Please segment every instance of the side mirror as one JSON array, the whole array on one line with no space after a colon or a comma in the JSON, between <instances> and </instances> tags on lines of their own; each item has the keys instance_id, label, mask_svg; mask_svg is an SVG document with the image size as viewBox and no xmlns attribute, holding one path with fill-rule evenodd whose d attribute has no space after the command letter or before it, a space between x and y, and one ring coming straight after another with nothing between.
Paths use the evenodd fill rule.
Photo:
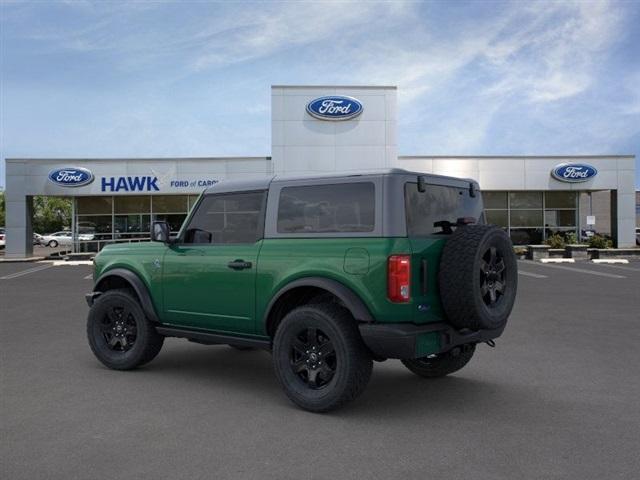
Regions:
<instances>
[{"instance_id":1,"label":"side mirror","mask_svg":"<svg viewBox=\"0 0 640 480\"><path fill-rule=\"evenodd\" d=\"M151 232L151 240L156 242L169 243L170 237L170 232L169 223L162 221L153 222Z\"/></svg>"}]
</instances>

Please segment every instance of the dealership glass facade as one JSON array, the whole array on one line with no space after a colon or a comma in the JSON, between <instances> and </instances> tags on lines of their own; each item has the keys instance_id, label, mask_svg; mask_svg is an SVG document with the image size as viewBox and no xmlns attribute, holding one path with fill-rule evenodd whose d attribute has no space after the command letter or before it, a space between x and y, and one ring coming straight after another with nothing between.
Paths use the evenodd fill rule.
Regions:
<instances>
[{"instance_id":1,"label":"dealership glass facade","mask_svg":"<svg viewBox=\"0 0 640 480\"><path fill-rule=\"evenodd\" d=\"M142 195L138 196L105 196L75 197L75 230L78 235L90 235L93 241L99 241L100 245L94 244L91 249L100 248L108 242L149 239L151 221L162 220L169 222L172 232L177 232L188 213L197 200L198 195ZM483 195L487 222L503 227L510 235L515 245L539 244L554 233L577 232L578 220L578 192L568 191L484 191Z\"/></svg>"},{"instance_id":2,"label":"dealership glass facade","mask_svg":"<svg viewBox=\"0 0 640 480\"><path fill-rule=\"evenodd\" d=\"M577 191L483 191L486 221L502 227L509 233L514 245L540 244L551 235L555 233L565 234L571 232L577 233L578 217Z\"/></svg>"},{"instance_id":3,"label":"dealership glass facade","mask_svg":"<svg viewBox=\"0 0 640 480\"><path fill-rule=\"evenodd\" d=\"M92 245L93 249L102 247L104 242L148 239L150 234L150 226L152 221L160 220L167 221L170 225L172 231L178 231L190 209L196 203L197 195L143 195L139 196L104 196L74 197L75 220L75 232L79 235L90 235L92 241L97 241L101 243Z\"/></svg>"}]
</instances>

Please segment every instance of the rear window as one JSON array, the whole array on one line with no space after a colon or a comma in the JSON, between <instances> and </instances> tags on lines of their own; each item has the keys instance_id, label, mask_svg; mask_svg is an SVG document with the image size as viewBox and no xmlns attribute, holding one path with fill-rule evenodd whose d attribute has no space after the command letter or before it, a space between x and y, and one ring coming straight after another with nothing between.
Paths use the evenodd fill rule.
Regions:
<instances>
[{"instance_id":1,"label":"rear window","mask_svg":"<svg viewBox=\"0 0 640 480\"><path fill-rule=\"evenodd\" d=\"M477 223L484 223L481 196L478 191L475 197L471 197L468 188L458 188L449 186L426 184L426 192L418 192L417 183L406 183L405 188L405 203L407 232L410 237L418 237L446 233L446 228L434 225L440 222L448 222L454 227L459 217L473 217Z\"/></svg>"},{"instance_id":2,"label":"rear window","mask_svg":"<svg viewBox=\"0 0 640 480\"><path fill-rule=\"evenodd\" d=\"M370 232L374 230L375 190L374 184L369 182L351 183L286 187L281 190L278 210L277 229L278 233L332 233L355 232Z\"/></svg>"}]
</instances>

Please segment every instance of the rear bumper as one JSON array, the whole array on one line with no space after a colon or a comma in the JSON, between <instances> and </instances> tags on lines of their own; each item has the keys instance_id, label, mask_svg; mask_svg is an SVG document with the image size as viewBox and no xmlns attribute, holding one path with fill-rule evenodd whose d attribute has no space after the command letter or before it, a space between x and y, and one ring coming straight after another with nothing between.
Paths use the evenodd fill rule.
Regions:
<instances>
[{"instance_id":1,"label":"rear bumper","mask_svg":"<svg viewBox=\"0 0 640 480\"><path fill-rule=\"evenodd\" d=\"M485 342L499 337L504 330L504 326L498 329L473 331L469 330L457 330L445 323L439 322L425 325L403 324L360 324L359 329L364 342L374 355L383 358L410 359L445 352L460 345Z\"/></svg>"}]
</instances>

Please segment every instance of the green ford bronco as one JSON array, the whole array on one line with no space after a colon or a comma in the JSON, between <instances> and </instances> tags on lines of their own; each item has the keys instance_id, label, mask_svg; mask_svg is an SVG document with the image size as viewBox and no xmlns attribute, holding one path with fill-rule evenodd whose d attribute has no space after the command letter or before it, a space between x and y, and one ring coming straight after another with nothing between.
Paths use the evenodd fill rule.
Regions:
<instances>
[{"instance_id":1,"label":"green ford bronco","mask_svg":"<svg viewBox=\"0 0 640 480\"><path fill-rule=\"evenodd\" d=\"M501 228L485 224L480 189L475 181L396 170L351 175L284 178L221 182L203 192L175 238L165 222L153 222L150 243L108 245L95 257L94 290L86 296L90 309L87 325L88 341L96 357L109 368L127 370L146 364L158 354L166 337L178 337L204 344L227 344L239 349L262 348L271 351L275 373L288 397L301 408L316 412L330 411L357 397L369 382L373 360L399 359L411 371L422 377L439 377L455 372L469 362L478 343L492 343L503 331L517 292L517 265L510 239Z\"/></svg>"}]
</instances>

